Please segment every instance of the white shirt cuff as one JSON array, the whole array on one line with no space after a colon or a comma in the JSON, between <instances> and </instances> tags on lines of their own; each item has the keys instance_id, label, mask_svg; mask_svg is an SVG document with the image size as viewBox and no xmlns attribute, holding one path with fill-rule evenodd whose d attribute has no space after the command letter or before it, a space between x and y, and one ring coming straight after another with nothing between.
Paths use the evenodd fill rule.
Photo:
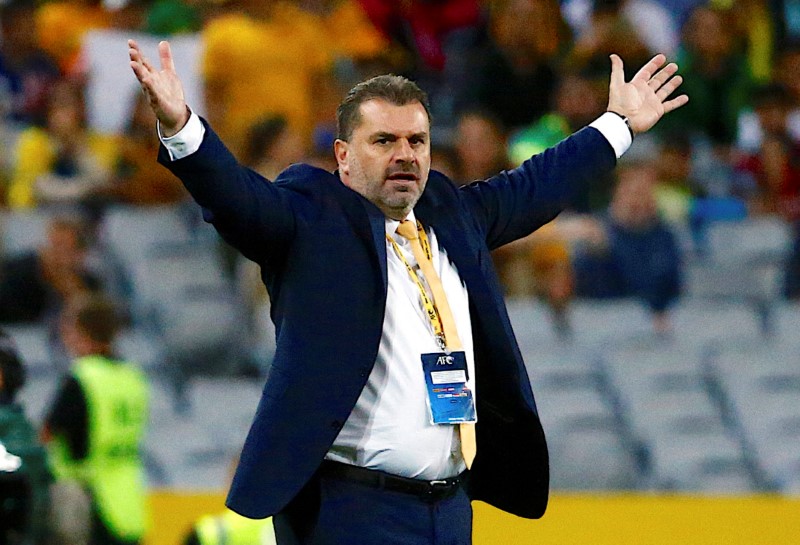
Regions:
<instances>
[{"instance_id":1,"label":"white shirt cuff","mask_svg":"<svg viewBox=\"0 0 800 545\"><path fill-rule=\"evenodd\" d=\"M168 137L163 137L160 129L160 122L157 126L158 134L160 140L167 150L172 161L184 158L196 152L202 143L205 132L205 128L197 114L191 112L190 117L186 124L179 132L172 136Z\"/></svg>"},{"instance_id":2,"label":"white shirt cuff","mask_svg":"<svg viewBox=\"0 0 800 545\"><path fill-rule=\"evenodd\" d=\"M606 112L588 126L598 129L608 141L614 150L615 154L618 159L628 150L632 143L632 139L630 130L621 117L613 113Z\"/></svg>"}]
</instances>

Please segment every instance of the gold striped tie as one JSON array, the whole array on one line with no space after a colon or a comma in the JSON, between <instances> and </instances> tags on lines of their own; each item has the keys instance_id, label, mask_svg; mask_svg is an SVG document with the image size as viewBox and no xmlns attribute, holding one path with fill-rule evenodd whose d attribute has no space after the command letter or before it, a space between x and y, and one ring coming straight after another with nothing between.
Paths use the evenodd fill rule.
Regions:
<instances>
[{"instance_id":1,"label":"gold striped tie","mask_svg":"<svg viewBox=\"0 0 800 545\"><path fill-rule=\"evenodd\" d=\"M450 350L458 351L463 349L457 330L454 318L450 309L442 283L431 262L422 247L415 224L408 220L403 220L395 231L402 237L410 241L412 252L431 291L441 322L445 337L446 345ZM470 469L477 452L475 430L475 425L471 423L459 423L459 429L462 454L467 468Z\"/></svg>"}]
</instances>

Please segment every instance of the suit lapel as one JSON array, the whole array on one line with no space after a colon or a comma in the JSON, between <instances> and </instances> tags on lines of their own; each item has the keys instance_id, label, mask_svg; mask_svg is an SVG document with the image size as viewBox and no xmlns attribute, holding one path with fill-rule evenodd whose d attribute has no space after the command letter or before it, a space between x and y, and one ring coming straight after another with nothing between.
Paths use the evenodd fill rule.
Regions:
<instances>
[{"instance_id":1,"label":"suit lapel","mask_svg":"<svg viewBox=\"0 0 800 545\"><path fill-rule=\"evenodd\" d=\"M351 219L351 223L357 235L370 249L374 250L373 257L377 260L385 293L388 283L386 257L385 232L385 221L383 213L373 204L361 195L344 185L337 177L336 189L342 196L341 202L344 209Z\"/></svg>"}]
</instances>

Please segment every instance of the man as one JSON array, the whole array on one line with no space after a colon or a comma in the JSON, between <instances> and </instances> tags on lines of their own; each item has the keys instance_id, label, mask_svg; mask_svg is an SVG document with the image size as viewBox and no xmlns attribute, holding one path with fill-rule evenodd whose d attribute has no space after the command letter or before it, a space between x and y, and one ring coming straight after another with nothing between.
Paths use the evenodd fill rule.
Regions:
<instances>
[{"instance_id":1,"label":"man","mask_svg":"<svg viewBox=\"0 0 800 545\"><path fill-rule=\"evenodd\" d=\"M681 82L676 66L658 55L629 83L624 82L621 59L612 56L609 113L568 140L515 169L460 189L430 167L430 123L426 95L407 79L383 75L355 86L339 106L335 174L301 164L288 168L272 184L238 164L209 126L187 108L167 41L159 44L160 71L144 58L135 41L129 41L130 64L157 115L163 145L158 159L179 177L225 239L262 267L262 276L270 292L277 339L276 355L226 503L231 509L254 519L273 515L278 544L471 543L472 498L525 517L542 516L548 492L547 450L531 390L488 251L530 233L551 219L600 172L611 170L635 131L646 131L665 113L687 102L685 97L666 100Z\"/></svg>"},{"instance_id":2,"label":"man","mask_svg":"<svg viewBox=\"0 0 800 545\"><path fill-rule=\"evenodd\" d=\"M63 383L45 419L42 436L47 444L54 474L61 483L76 483L87 491L91 499L90 545L134 545L140 543L145 530L145 477L140 451L148 415L148 392L146 378L140 369L114 357L113 346L120 323L114 305L104 297L96 295L76 298L70 301L63 314L61 332L65 346L76 357L70 375ZM75 521L68 520L67 513L73 513L74 506L70 504L81 499L79 493L75 499L54 506L55 533L67 543L75 543L75 537L66 539L64 526L75 527Z\"/></svg>"},{"instance_id":3,"label":"man","mask_svg":"<svg viewBox=\"0 0 800 545\"><path fill-rule=\"evenodd\" d=\"M612 298L635 297L645 303L651 313L654 333L661 335L669 334L672 329L669 317L669 309L680 296L682 271L681 254L677 239L669 226L659 216L655 194L657 179L653 163L642 162L625 165L617 170L617 182L606 218L587 217L583 221L586 234L577 246L574 259L575 278L577 295L592 298Z\"/></svg>"}]
</instances>

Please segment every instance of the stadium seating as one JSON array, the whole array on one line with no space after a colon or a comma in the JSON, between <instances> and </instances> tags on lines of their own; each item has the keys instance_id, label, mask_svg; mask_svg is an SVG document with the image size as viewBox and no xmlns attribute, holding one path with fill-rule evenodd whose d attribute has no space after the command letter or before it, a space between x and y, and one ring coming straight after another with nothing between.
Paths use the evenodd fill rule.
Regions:
<instances>
[{"instance_id":1,"label":"stadium seating","mask_svg":"<svg viewBox=\"0 0 800 545\"><path fill-rule=\"evenodd\" d=\"M786 239L780 225L766 222L722 222L706 231L707 254L691 258L687 293L671 312L672 334L654 335L648 310L637 301L575 301L569 310L570 334L557 333L548 307L532 298L512 298L506 303L526 365L549 442L553 488L572 490L651 490L719 493L770 491L800 494L800 348L800 305L778 299L777 271ZM223 266L213 229L201 221L197 212L172 206L144 211L123 207L111 209L99 226L99 245L92 250L95 261L113 265L116 292L130 312L130 322L116 343L119 355L142 365L152 380L150 429L145 447L145 460L151 485L198 489L225 488L233 463L255 411L273 346L266 334L249 334L254 322L259 331L268 331L268 303L258 304L255 316L244 316L242 298L247 296ZM39 423L66 367L54 360L50 329L41 325L9 326L31 373L21 398L32 418ZM47 215L4 212L1 216L3 255L36 246L44 236ZM242 370L256 371L257 377L245 378Z\"/></svg>"}]
</instances>

